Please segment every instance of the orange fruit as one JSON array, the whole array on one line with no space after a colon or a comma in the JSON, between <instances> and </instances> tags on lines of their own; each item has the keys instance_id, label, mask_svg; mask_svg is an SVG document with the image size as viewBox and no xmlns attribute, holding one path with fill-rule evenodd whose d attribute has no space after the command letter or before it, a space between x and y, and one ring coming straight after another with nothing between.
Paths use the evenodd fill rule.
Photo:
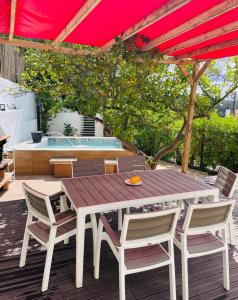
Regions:
<instances>
[{"instance_id":1,"label":"orange fruit","mask_svg":"<svg viewBox=\"0 0 238 300\"><path fill-rule=\"evenodd\" d=\"M136 184L141 181L141 180L140 176L134 176L130 178L130 183L132 184Z\"/></svg>"}]
</instances>

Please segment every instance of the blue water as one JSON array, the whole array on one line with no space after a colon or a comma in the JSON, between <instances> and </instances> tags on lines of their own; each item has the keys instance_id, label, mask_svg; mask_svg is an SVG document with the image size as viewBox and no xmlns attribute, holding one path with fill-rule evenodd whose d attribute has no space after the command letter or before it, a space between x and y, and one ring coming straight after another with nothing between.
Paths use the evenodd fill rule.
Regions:
<instances>
[{"instance_id":1,"label":"blue water","mask_svg":"<svg viewBox=\"0 0 238 300\"><path fill-rule=\"evenodd\" d=\"M96 150L94 149L103 150L118 150L123 149L121 142L116 138L99 138L81 137L77 138L73 137L66 138L56 137L50 137L43 141L37 146L37 148L58 149L73 149L84 150L82 149L89 150L91 149Z\"/></svg>"}]
</instances>

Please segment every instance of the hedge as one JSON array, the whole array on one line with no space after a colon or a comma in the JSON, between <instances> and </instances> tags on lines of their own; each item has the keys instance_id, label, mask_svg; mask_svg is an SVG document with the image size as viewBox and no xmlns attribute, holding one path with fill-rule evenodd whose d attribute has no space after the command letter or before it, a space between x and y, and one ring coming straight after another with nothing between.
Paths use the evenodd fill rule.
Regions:
<instances>
[{"instance_id":1,"label":"hedge","mask_svg":"<svg viewBox=\"0 0 238 300\"><path fill-rule=\"evenodd\" d=\"M215 168L217 166L222 165L238 173L238 122L237 118L231 116L222 118L215 114L213 114L209 119L205 119L195 120L193 124L191 148L190 155L191 160L195 160L195 164L200 166L201 170L207 167L211 167Z\"/></svg>"},{"instance_id":2,"label":"hedge","mask_svg":"<svg viewBox=\"0 0 238 300\"><path fill-rule=\"evenodd\" d=\"M193 121L192 136L190 155L190 166L194 166L200 168L201 170L205 170L209 167L215 168L217 166L222 165L238 173L238 119L231 116L222 118L213 113L209 119L198 119ZM140 130L135 142L139 149L140 149L148 155L155 155L158 151L172 142L176 135L181 125L181 121L177 121L170 127L155 128L147 126ZM173 160L180 164L183 150L183 144L182 142L177 151L169 154L162 158L164 160Z\"/></svg>"}]
</instances>

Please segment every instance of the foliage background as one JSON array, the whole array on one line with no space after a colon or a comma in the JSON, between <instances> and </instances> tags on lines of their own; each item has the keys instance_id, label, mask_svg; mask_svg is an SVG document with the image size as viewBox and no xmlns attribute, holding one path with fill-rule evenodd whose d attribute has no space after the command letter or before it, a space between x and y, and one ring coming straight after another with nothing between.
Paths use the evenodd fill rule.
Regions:
<instances>
[{"instance_id":1,"label":"foliage background","mask_svg":"<svg viewBox=\"0 0 238 300\"><path fill-rule=\"evenodd\" d=\"M128 50L128 46L118 43L113 50L102 55L92 56L71 56L29 49L23 51L25 71L22 75L25 86L36 92L37 100L42 106L42 128L45 133L48 129L48 121L58 112L65 108L69 108L85 115L93 117L98 113L102 116L106 135L112 135L134 144L149 156L154 156L164 149L163 159L173 159L180 163L182 153L183 139L190 88L187 79L175 65L160 65L158 54L151 52L142 52L132 47ZM221 154L209 141L210 137L216 146L216 132L218 141L223 130L232 135L237 131L236 120L230 121L223 125L224 120L209 116L216 111L216 106L238 86L238 58L234 57L222 62L213 62L205 75L201 77L195 111L194 136L192 144L191 165L194 161L202 167L219 163L226 164L235 169L237 163L232 164L228 157L228 153L235 156L238 149L232 136L232 141L221 144L225 159L221 160ZM199 158L201 147L205 148L204 153L206 159ZM206 131L205 142L201 142L201 136L203 136ZM186 67L188 72L192 71L192 67Z\"/></svg>"}]
</instances>

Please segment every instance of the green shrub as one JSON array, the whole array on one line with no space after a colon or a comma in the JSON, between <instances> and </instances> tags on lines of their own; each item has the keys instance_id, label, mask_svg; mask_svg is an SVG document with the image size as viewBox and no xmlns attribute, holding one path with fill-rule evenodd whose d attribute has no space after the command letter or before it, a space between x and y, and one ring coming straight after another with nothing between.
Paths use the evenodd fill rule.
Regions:
<instances>
[{"instance_id":1,"label":"green shrub","mask_svg":"<svg viewBox=\"0 0 238 300\"><path fill-rule=\"evenodd\" d=\"M66 136L74 136L77 131L77 129L73 127L70 123L66 122L64 124L64 130L63 134Z\"/></svg>"},{"instance_id":2,"label":"green shrub","mask_svg":"<svg viewBox=\"0 0 238 300\"><path fill-rule=\"evenodd\" d=\"M142 128L135 138L135 142L137 147L149 156L154 156L158 151L171 143L173 139L173 136L171 130L167 131L160 129L155 128L148 126L147 126L142 129Z\"/></svg>"},{"instance_id":3,"label":"green shrub","mask_svg":"<svg viewBox=\"0 0 238 300\"><path fill-rule=\"evenodd\" d=\"M195 120L193 124L192 139L190 156L191 160L195 159L197 165L198 165L202 168L210 167L211 166L214 168L219 165L222 165L236 172L238 171L238 120L234 117L231 116L223 118L220 117L215 114L213 114L210 119L205 119Z\"/></svg>"}]
</instances>

